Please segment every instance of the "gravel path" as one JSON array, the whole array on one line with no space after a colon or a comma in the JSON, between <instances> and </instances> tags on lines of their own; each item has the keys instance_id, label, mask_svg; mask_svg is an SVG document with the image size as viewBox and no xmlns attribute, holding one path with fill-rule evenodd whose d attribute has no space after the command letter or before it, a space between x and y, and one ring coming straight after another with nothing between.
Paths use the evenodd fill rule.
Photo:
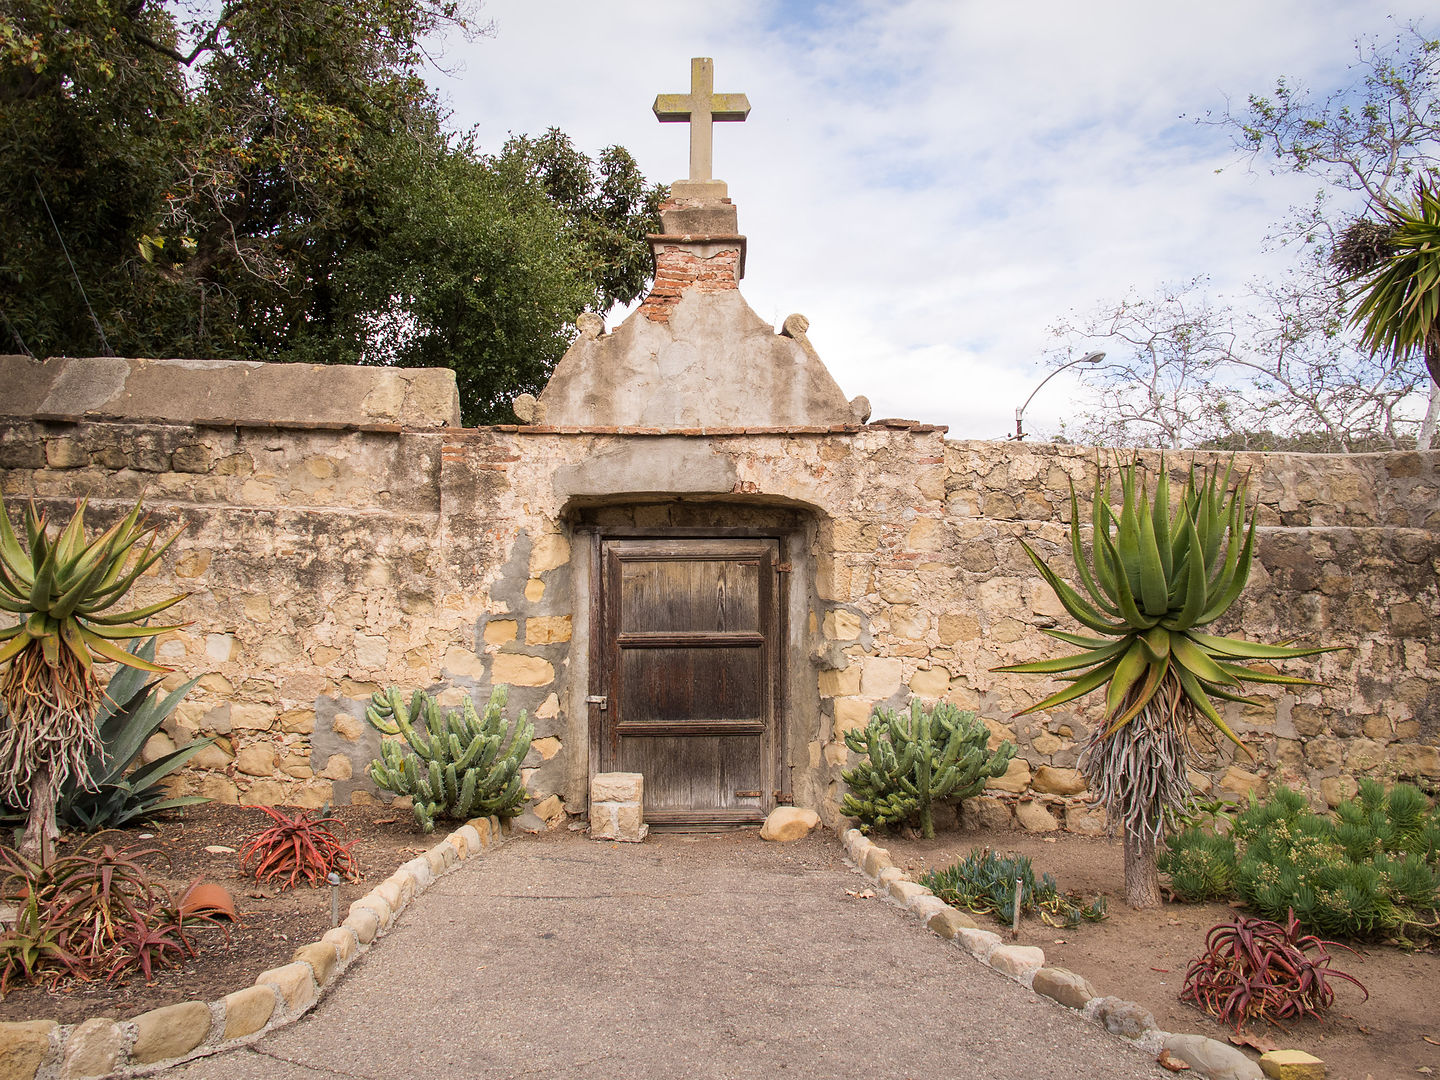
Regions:
<instances>
[{"instance_id":1,"label":"gravel path","mask_svg":"<svg viewBox=\"0 0 1440 1080\"><path fill-rule=\"evenodd\" d=\"M383 941L357 961L310 1015L246 1048L195 1061L166 1073L175 1080L324 1080L328 1078L636 1078L886 1078L1123 1080L1169 1076L1125 1042L998 974L924 929L910 914L884 900L859 898L867 883L844 863L833 837L766 845L752 831L715 836L653 835L642 845L601 844L570 833L522 839L465 864L419 897Z\"/></svg>"}]
</instances>

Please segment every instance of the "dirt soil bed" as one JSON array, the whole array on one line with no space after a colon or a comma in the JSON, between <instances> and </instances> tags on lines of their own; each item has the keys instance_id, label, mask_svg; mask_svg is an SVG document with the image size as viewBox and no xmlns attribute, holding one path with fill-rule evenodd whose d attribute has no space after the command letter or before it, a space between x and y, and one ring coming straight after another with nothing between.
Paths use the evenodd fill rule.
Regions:
<instances>
[{"instance_id":1,"label":"dirt soil bed","mask_svg":"<svg viewBox=\"0 0 1440 1080\"><path fill-rule=\"evenodd\" d=\"M156 877L176 899L197 876L224 886L233 895L241 920L226 943L223 931L202 924L190 934L199 954L160 971L150 986L138 976L119 986L100 981L63 983L56 990L34 985L15 988L0 1002L0 1022L50 1018L67 1025L96 1015L125 1019L157 1007L190 1000L212 1001L251 984L259 973L289 962L296 947L318 939L331 925L329 887L311 888L305 883L283 891L274 883L262 885L240 872L236 853L206 851L207 847L227 847L238 853L246 838L273 823L259 809L206 803L177 813L156 824L125 829L130 844L159 846L170 859L152 862ZM340 919L345 918L349 904L445 835L440 831L425 837L408 810L344 805L331 812L345 824L335 829L342 842L357 841L351 851L363 876L359 882L345 882L339 887ZM60 850L72 850L79 838L66 838ZM112 832L109 839L118 847L128 842Z\"/></svg>"},{"instance_id":2,"label":"dirt soil bed","mask_svg":"<svg viewBox=\"0 0 1440 1080\"><path fill-rule=\"evenodd\" d=\"M1048 963L1085 975L1099 992L1138 1001L1152 1012L1162 1030L1203 1034L1226 1042L1233 1032L1178 998L1188 963L1202 952L1206 933L1213 924L1234 918L1238 911L1230 906L1169 903L1154 911L1134 911L1124 904L1122 851L1118 841L1064 835L1048 838L1022 832L942 832L932 841L877 834L875 842L889 849L893 862L918 879L925 870L949 867L977 847L1030 856L1036 873L1050 872L1062 891L1077 891L1087 898L1103 894L1109 905L1109 918L1070 929L1052 928L1031 917L1022 922L1019 943L1042 947ZM1278 1029L1259 1022L1245 1033L1273 1041L1277 1047L1305 1050L1326 1061L1329 1080L1382 1080L1440 1074L1440 1010L1435 1001L1440 984L1440 955L1433 950L1407 952L1393 946L1355 945L1358 955L1334 948L1334 968L1357 976L1370 992L1369 1000L1348 984L1336 980L1336 1003L1324 1023L1308 1020ZM980 926L1009 934L986 916L976 916Z\"/></svg>"}]
</instances>

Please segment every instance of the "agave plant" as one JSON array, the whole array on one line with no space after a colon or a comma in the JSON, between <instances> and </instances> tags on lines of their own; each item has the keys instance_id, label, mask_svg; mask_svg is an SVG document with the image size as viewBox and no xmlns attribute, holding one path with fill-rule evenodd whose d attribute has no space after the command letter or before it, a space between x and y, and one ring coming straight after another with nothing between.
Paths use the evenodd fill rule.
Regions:
<instances>
[{"instance_id":1,"label":"agave plant","mask_svg":"<svg viewBox=\"0 0 1440 1080\"><path fill-rule=\"evenodd\" d=\"M216 740L212 737L199 738L156 759L136 766L142 750L198 681L198 676L163 694L157 677L149 677L141 669L125 666L118 669L109 682L95 718L101 748L87 763L92 782L92 787L67 786L60 795L56 817L66 825L89 832L119 828L162 811L212 801L204 796L170 796L161 782ZM156 640L152 635L133 650L142 661L154 662Z\"/></svg>"},{"instance_id":2,"label":"agave plant","mask_svg":"<svg viewBox=\"0 0 1440 1080\"><path fill-rule=\"evenodd\" d=\"M1360 329L1362 341L1374 353L1398 360L1419 351L1433 380L1440 384L1440 191L1423 177L1418 180L1413 201L1395 201L1378 208L1378 222L1361 218L1343 232L1331 258L1334 264L1353 281L1362 281L1351 321Z\"/></svg>"},{"instance_id":3,"label":"agave plant","mask_svg":"<svg viewBox=\"0 0 1440 1080\"><path fill-rule=\"evenodd\" d=\"M1256 511L1247 512L1248 490L1245 478L1234 478L1231 466L1191 472L1174 508L1163 457L1152 495L1147 475L1138 459L1119 467L1120 507L1112 505L1110 482L1097 478L1091 516L1092 548L1088 561L1082 547L1078 500L1072 484L1070 537L1079 590L1063 581L1027 543L1024 549L1071 616L1094 634L1045 629L1045 633L1082 651L1059 658L1000 667L999 671L1058 676L1069 685L1018 714L1047 710L1100 690L1106 695L1103 716L1081 757L1081 769L1115 824L1123 825L1127 900L1139 908L1160 902L1155 852L1167 814L1184 812L1191 798L1187 775L1189 736L1195 724L1208 724L1245 750L1216 707L1215 699L1254 704L1242 691L1245 682L1314 686L1310 680L1245 666L1248 661L1273 661L1333 651L1329 648L1259 644L1200 631L1231 608L1246 584L1254 551Z\"/></svg>"},{"instance_id":4,"label":"agave plant","mask_svg":"<svg viewBox=\"0 0 1440 1080\"><path fill-rule=\"evenodd\" d=\"M45 514L31 502L23 517L28 550L20 544L0 498L0 610L16 616L17 624L0 630L0 663L9 663L0 681L0 708L5 713L0 734L0 799L29 809L23 852L43 860L48 840L57 835L55 823L56 799L64 784L93 788L90 761L102 749L95 719L102 692L95 668L107 660L143 671L162 674L169 670L122 648L117 642L161 633L178 627L135 625L177 604L184 594L131 610L111 612L136 580L166 552L179 531L157 546L158 527L146 528L139 502L122 521L89 541L84 528L85 501L81 501L67 526L52 537Z\"/></svg>"}]
</instances>

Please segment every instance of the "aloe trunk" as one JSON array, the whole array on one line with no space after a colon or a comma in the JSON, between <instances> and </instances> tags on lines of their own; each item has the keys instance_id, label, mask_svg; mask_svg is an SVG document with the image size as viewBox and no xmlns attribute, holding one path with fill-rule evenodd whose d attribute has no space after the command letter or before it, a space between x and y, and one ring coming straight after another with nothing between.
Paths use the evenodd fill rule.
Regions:
<instances>
[{"instance_id":1,"label":"aloe trunk","mask_svg":"<svg viewBox=\"0 0 1440 1080\"><path fill-rule=\"evenodd\" d=\"M1156 858L1156 840L1155 835L1126 821L1124 828L1123 852L1124 856L1124 873L1127 903L1134 908L1140 909L1158 907L1162 901Z\"/></svg>"}]
</instances>

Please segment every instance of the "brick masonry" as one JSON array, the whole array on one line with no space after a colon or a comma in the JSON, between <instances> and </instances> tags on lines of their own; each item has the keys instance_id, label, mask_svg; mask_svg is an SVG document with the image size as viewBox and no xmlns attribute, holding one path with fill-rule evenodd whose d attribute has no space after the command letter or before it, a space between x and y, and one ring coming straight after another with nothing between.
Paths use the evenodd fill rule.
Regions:
<instances>
[{"instance_id":1,"label":"brick masonry","mask_svg":"<svg viewBox=\"0 0 1440 1080\"><path fill-rule=\"evenodd\" d=\"M685 292L691 289L704 294L737 289L737 269L741 253L740 245L715 245L713 251L697 251L693 245L661 244L655 246L656 272L653 286L639 309L643 316L654 322L668 322L673 309Z\"/></svg>"}]
</instances>

